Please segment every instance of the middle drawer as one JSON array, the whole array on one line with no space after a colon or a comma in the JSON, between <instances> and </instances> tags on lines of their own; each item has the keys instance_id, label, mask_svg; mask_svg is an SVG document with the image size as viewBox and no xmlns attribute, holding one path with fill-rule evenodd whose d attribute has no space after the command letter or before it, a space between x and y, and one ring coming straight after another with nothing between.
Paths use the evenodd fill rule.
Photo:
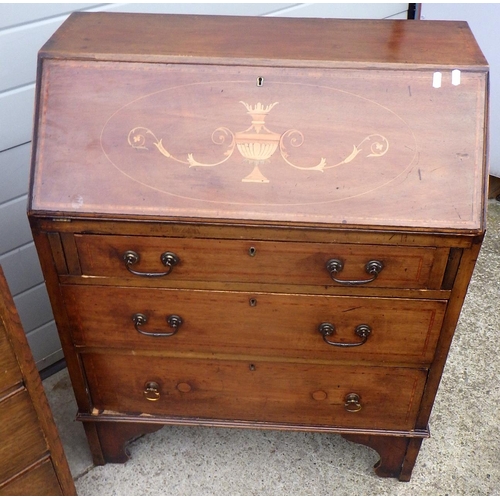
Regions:
<instances>
[{"instance_id":1,"label":"middle drawer","mask_svg":"<svg viewBox=\"0 0 500 500\"><path fill-rule=\"evenodd\" d=\"M211 291L70 285L62 286L71 326L73 339L77 346L171 351L187 353L232 354L308 358L316 360L349 359L417 364L431 363L445 312L446 302L433 300L397 299Z\"/></svg>"}]
</instances>

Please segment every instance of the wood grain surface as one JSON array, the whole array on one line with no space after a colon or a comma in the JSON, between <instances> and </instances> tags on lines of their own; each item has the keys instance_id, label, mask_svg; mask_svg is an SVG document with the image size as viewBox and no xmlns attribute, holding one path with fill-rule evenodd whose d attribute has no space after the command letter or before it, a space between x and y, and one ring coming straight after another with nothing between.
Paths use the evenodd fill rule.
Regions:
<instances>
[{"instance_id":1,"label":"wood grain surface","mask_svg":"<svg viewBox=\"0 0 500 500\"><path fill-rule=\"evenodd\" d=\"M487 67L456 65L461 77L458 85L452 79L452 70L432 65L416 70L407 65L396 71L372 68L338 69L302 69L283 67L249 66L202 64L163 65L144 61L140 66L123 62L52 59L47 53L40 88L38 127L40 139L35 160L31 210L81 214L126 214L132 216L158 215L212 220L302 222L342 226L347 225L479 230L483 229L484 195ZM466 43L456 26L448 25L458 53L466 53L474 46ZM137 51L143 50L140 34L132 32L128 35L138 41ZM441 85L434 84L436 70L441 76ZM90 100L100 104L91 108L86 105ZM440 130L446 130L446 140L441 140ZM211 34L209 24L203 30Z\"/></svg>"},{"instance_id":2,"label":"wood grain surface","mask_svg":"<svg viewBox=\"0 0 500 500\"><path fill-rule=\"evenodd\" d=\"M0 268L0 495L33 495L56 494L76 495L76 491L64 452L45 392L11 295L1 267Z\"/></svg>"},{"instance_id":3,"label":"wood grain surface","mask_svg":"<svg viewBox=\"0 0 500 500\"><path fill-rule=\"evenodd\" d=\"M87 371L95 408L121 412L236 420L264 421L347 427L402 430L413 430L427 371L384 367L343 367L258 361L254 362L230 360L201 360L123 355L110 356L99 354L84 354L82 358ZM356 413L347 412L344 406L346 395L353 392L361 397L362 409ZM145 386L148 381L156 382L160 388L159 401L149 401L143 396Z\"/></svg>"},{"instance_id":4,"label":"wood grain surface","mask_svg":"<svg viewBox=\"0 0 500 500\"><path fill-rule=\"evenodd\" d=\"M0 484L6 481L11 476L29 466L40 458L48 449L44 436L40 428L37 416L26 390L21 391L7 398L0 402L0 440L2 452L0 462Z\"/></svg>"},{"instance_id":5,"label":"wood grain surface","mask_svg":"<svg viewBox=\"0 0 500 500\"><path fill-rule=\"evenodd\" d=\"M235 292L152 289L113 287L98 287L64 286L64 300L67 305L73 340L77 346L115 348L176 353L181 356L197 355L270 356L279 361L282 357L297 358L305 362L350 360L354 364L368 361L390 362L402 365L421 364L432 361L446 306L446 301L391 299ZM328 339L333 342L358 343L362 340L355 333L356 326L364 324L370 325L372 332L364 345L350 348L335 347L326 343L318 329L322 322L331 322L337 331ZM137 333L132 318L135 313L147 315L147 323L140 328L150 333L171 332L172 328L167 324L167 317L173 313L184 320L176 335L165 338L151 337Z\"/></svg>"},{"instance_id":6,"label":"wood grain surface","mask_svg":"<svg viewBox=\"0 0 500 500\"><path fill-rule=\"evenodd\" d=\"M83 421L95 464L128 460L125 444L131 437L171 424L337 432L377 450L382 457L376 474L408 481L423 437L429 436L428 421L484 230L487 165L488 66L465 22L287 20L188 16L139 16L98 14L73 14L40 52L29 215L78 403L78 418ZM375 279L362 284L348 282L369 279L365 266L372 259L384 265ZM359 343L358 325L371 328L365 343L349 347L334 346L328 342ZM332 278L327 269L329 259L340 259L345 267ZM172 251L178 259L176 265L162 264L161 255ZM321 323L330 323L334 332L328 337L319 332ZM125 262L124 255L132 250L138 261ZM182 319L175 327L167 323L172 314Z\"/></svg>"},{"instance_id":7,"label":"wood grain surface","mask_svg":"<svg viewBox=\"0 0 500 500\"><path fill-rule=\"evenodd\" d=\"M378 277L360 288L382 288L439 289L442 280L446 263L435 247L407 247L367 245L342 245L284 242L271 242L255 240L218 240L171 238L150 238L86 235L76 235L75 239L82 273L87 276L101 276L121 278L135 277L125 266L123 255L130 249L139 254L139 262L131 267L134 271L164 273L168 270L159 259L163 253L168 251L176 254L179 260L168 276L157 278L157 282L167 286L170 279L203 282L224 281L228 282L314 285L343 287L331 278L325 264L332 258L341 259L345 266L335 277L340 280L366 280L372 277L364 268L370 260L379 260L384 266Z\"/></svg>"},{"instance_id":8,"label":"wood grain surface","mask_svg":"<svg viewBox=\"0 0 500 500\"><path fill-rule=\"evenodd\" d=\"M466 65L486 66L486 61L465 22L439 22L387 20L382 21L366 20L296 19L260 17L157 15L138 14L74 13L63 27L42 49L42 56L65 58L175 62L197 61L226 62L243 59L250 63L266 63L271 65L302 62L317 67L323 63L330 66L344 65L355 66L375 65L392 66L431 65L456 67Z\"/></svg>"}]
</instances>

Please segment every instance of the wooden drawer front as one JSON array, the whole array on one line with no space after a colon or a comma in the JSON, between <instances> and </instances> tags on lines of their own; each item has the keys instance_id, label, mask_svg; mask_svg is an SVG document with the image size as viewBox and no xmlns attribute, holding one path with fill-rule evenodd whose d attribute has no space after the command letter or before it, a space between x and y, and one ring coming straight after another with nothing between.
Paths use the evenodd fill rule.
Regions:
<instances>
[{"instance_id":1,"label":"wooden drawer front","mask_svg":"<svg viewBox=\"0 0 500 500\"><path fill-rule=\"evenodd\" d=\"M354 367L241 360L202 360L121 355L85 354L83 359L91 391L94 406L98 409L128 413L141 413L174 417L187 417L232 420L242 420L342 427L412 430L426 378L426 370L358 366ZM361 410L354 413L345 410L345 398L352 392L360 397ZM159 399L155 401L147 400L144 391L152 383L157 384ZM149 399L157 398L157 394L151 390L147 392Z\"/></svg>"},{"instance_id":2,"label":"wooden drawer front","mask_svg":"<svg viewBox=\"0 0 500 500\"><path fill-rule=\"evenodd\" d=\"M71 322L74 341L77 345L190 352L249 353L256 355L272 355L331 360L336 359L372 360L427 363L431 361L443 318L446 302L442 301L275 294L253 294L241 292L217 292L144 288L122 288L73 286L62 286ZM334 324L335 333L325 338L332 342L359 343L363 339L354 332L357 326L366 324L372 329L364 345L350 348L327 345L318 327L324 322ZM133 317L137 312L147 316L147 322L137 327L146 333L171 332L175 330L165 320L169 315L177 315L183 320L175 335L168 337L157 337L141 334L136 330Z\"/></svg>"},{"instance_id":3,"label":"wooden drawer front","mask_svg":"<svg viewBox=\"0 0 500 500\"><path fill-rule=\"evenodd\" d=\"M139 261L131 267L133 271L148 273L163 273L170 269L161 263L161 256L166 252L173 252L179 259L179 263L173 266L169 275L163 277L145 278L158 280L160 286L174 280L284 284L349 286L336 283L325 268L329 259L341 259L344 268L334 276L340 280L368 280L374 276L368 274L365 268L368 262L375 260L381 261L384 267L378 276L372 282L358 286L412 288L429 288L436 289L440 287L446 263L447 252L435 248L309 243L168 238L86 235L75 235L82 274L93 276L106 276L126 278L137 277L126 268L123 256L130 249L139 255Z\"/></svg>"},{"instance_id":4,"label":"wooden drawer front","mask_svg":"<svg viewBox=\"0 0 500 500\"><path fill-rule=\"evenodd\" d=\"M0 395L9 388L14 386L22 381L22 376L13 351L11 346L7 338L1 318L0 319Z\"/></svg>"},{"instance_id":5,"label":"wooden drawer front","mask_svg":"<svg viewBox=\"0 0 500 500\"><path fill-rule=\"evenodd\" d=\"M35 467L28 470L3 486L0 486L0 496L30 496L34 495L43 496L59 496L63 494L51 460L47 459L42 462Z\"/></svg>"},{"instance_id":6,"label":"wooden drawer front","mask_svg":"<svg viewBox=\"0 0 500 500\"><path fill-rule=\"evenodd\" d=\"M47 445L40 429L38 420L27 391L23 390L2 400L0 404L0 440L2 451L0 455L0 484L13 475L20 472L37 460L47 451Z\"/></svg>"}]
</instances>

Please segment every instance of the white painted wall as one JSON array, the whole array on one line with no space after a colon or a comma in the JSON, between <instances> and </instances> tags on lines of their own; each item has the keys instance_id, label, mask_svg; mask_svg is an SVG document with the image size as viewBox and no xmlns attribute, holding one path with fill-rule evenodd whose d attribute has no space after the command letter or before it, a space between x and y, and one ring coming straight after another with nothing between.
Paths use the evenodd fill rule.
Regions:
<instances>
[{"instance_id":1,"label":"white painted wall","mask_svg":"<svg viewBox=\"0 0 500 500\"><path fill-rule=\"evenodd\" d=\"M490 66L490 171L493 176L500 177L500 120L500 36L498 32L500 28L500 3L448 3L444 4L438 3L423 3L421 7L421 18L429 20L458 20L467 21Z\"/></svg>"},{"instance_id":2,"label":"white painted wall","mask_svg":"<svg viewBox=\"0 0 500 500\"><path fill-rule=\"evenodd\" d=\"M42 369L63 358L48 298L26 215L26 211L32 128L37 51L73 10L126 12L280 16L303 17L392 18L406 19L408 4L402 3L378 4L341 4L231 3L215 4L203 3L195 4L181 3L137 4L54 3L48 4L0 4L0 264L3 268L17 307L38 367Z\"/></svg>"}]
</instances>

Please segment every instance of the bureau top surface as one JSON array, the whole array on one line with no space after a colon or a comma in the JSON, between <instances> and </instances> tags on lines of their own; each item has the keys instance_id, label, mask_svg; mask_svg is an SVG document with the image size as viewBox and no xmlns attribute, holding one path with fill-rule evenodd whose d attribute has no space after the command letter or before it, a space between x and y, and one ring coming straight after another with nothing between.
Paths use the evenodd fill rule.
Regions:
<instances>
[{"instance_id":1,"label":"bureau top surface","mask_svg":"<svg viewBox=\"0 0 500 500\"><path fill-rule=\"evenodd\" d=\"M107 14L73 14L41 51L30 202L31 213L83 216L132 217L365 227L381 226L425 230L483 230L486 169L487 87L487 64L465 23L401 21L302 20L293 19Z\"/></svg>"},{"instance_id":2,"label":"bureau top surface","mask_svg":"<svg viewBox=\"0 0 500 500\"><path fill-rule=\"evenodd\" d=\"M41 50L43 57L78 58L137 61L199 62L208 59L213 63L233 61L262 64L295 64L322 63L327 66L339 66L394 65L483 66L487 64L466 22L432 21L309 19L224 16L163 15L114 13L74 13Z\"/></svg>"}]
</instances>

